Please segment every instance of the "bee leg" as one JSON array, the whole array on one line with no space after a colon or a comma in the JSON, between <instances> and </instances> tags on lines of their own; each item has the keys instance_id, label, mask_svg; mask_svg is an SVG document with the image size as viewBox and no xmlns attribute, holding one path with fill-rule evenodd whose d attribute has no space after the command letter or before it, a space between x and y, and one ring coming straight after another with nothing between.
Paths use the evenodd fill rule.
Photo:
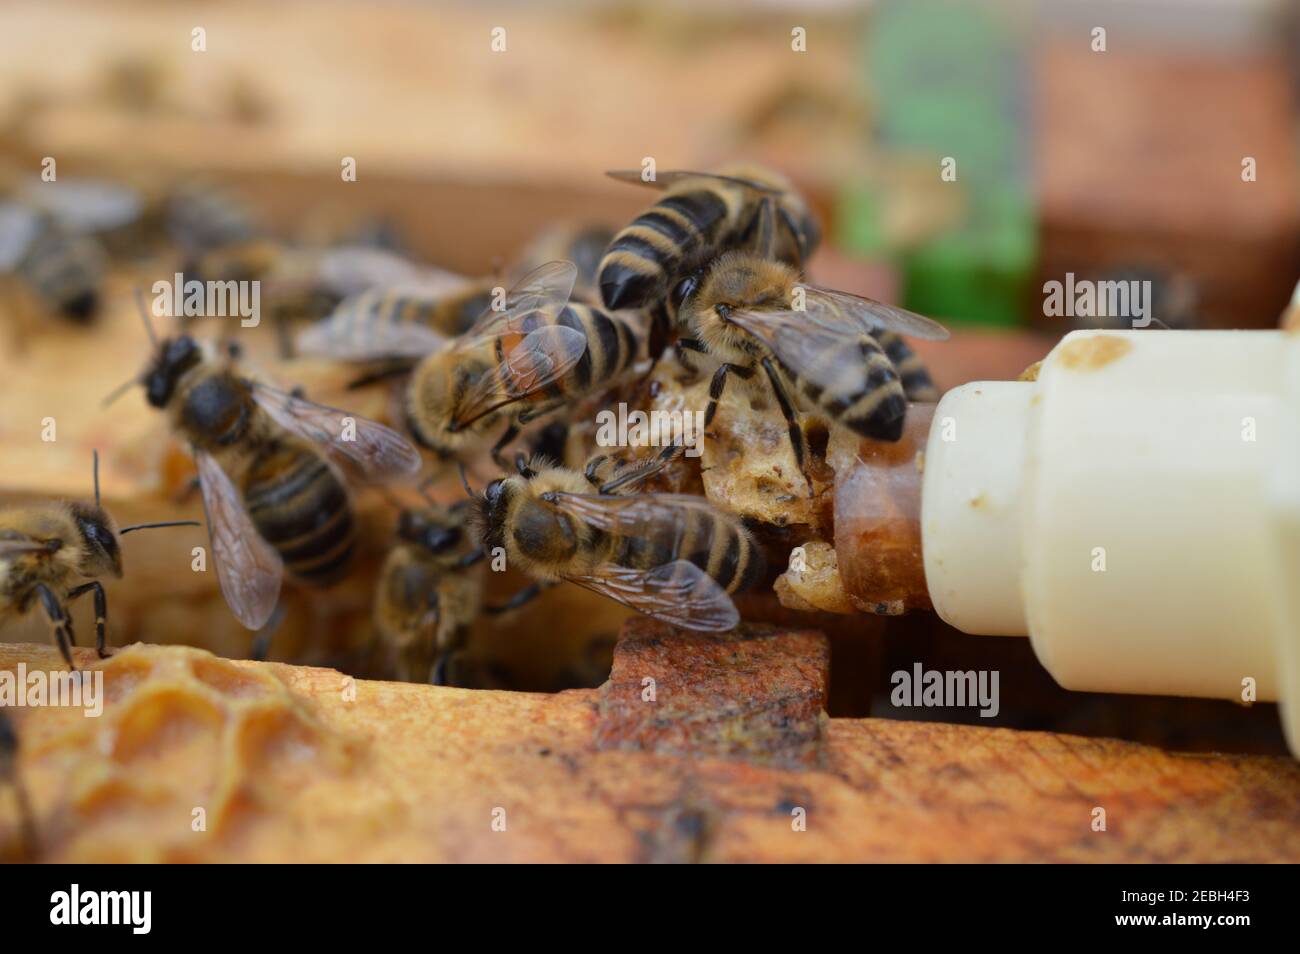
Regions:
<instances>
[{"instance_id":1,"label":"bee leg","mask_svg":"<svg viewBox=\"0 0 1300 954\"><path fill-rule=\"evenodd\" d=\"M761 364L768 377L787 425L790 439L798 466L811 494L813 491L813 485L807 471L807 449L804 434L784 383L770 359L766 357L762 359Z\"/></svg>"},{"instance_id":2,"label":"bee leg","mask_svg":"<svg viewBox=\"0 0 1300 954\"><path fill-rule=\"evenodd\" d=\"M101 583L97 581L91 581L75 588L68 593L68 601L70 602L87 592L94 592L94 601L96 636L96 648L100 659L107 658L106 645L106 630L107 614L106 595Z\"/></svg>"},{"instance_id":3,"label":"bee leg","mask_svg":"<svg viewBox=\"0 0 1300 954\"><path fill-rule=\"evenodd\" d=\"M518 437L520 430L518 423L512 420L510 424L500 438L493 447L490 453L493 460L497 465L503 469L509 469L503 460L501 454L505 447Z\"/></svg>"},{"instance_id":4,"label":"bee leg","mask_svg":"<svg viewBox=\"0 0 1300 954\"><path fill-rule=\"evenodd\" d=\"M598 473L599 468L609 459L608 455L595 455L589 459L584 470L584 477L591 486L598 489L602 482Z\"/></svg>"},{"instance_id":5,"label":"bee leg","mask_svg":"<svg viewBox=\"0 0 1300 954\"><path fill-rule=\"evenodd\" d=\"M34 817L26 788L18 771L18 761L19 740L11 719L0 708L0 784L7 783L13 788L17 802L21 834L20 849L22 858L35 858L38 847Z\"/></svg>"},{"instance_id":6,"label":"bee leg","mask_svg":"<svg viewBox=\"0 0 1300 954\"><path fill-rule=\"evenodd\" d=\"M445 651L439 653L435 659L431 668L429 678L430 685L443 686L451 685L448 679L448 668L450 653Z\"/></svg>"},{"instance_id":7,"label":"bee leg","mask_svg":"<svg viewBox=\"0 0 1300 954\"><path fill-rule=\"evenodd\" d=\"M267 659L272 638L282 624L285 614L284 603L282 601L277 603L276 607L271 616L261 629L254 634L250 649L250 659L257 661L263 661Z\"/></svg>"},{"instance_id":8,"label":"bee leg","mask_svg":"<svg viewBox=\"0 0 1300 954\"><path fill-rule=\"evenodd\" d=\"M685 450L684 445L675 442L661 450L659 454L644 464L636 467L631 467L622 474L599 486L598 490L599 494L611 494L629 485L637 486L653 475L659 472Z\"/></svg>"},{"instance_id":9,"label":"bee leg","mask_svg":"<svg viewBox=\"0 0 1300 954\"><path fill-rule=\"evenodd\" d=\"M35 586L35 592L53 629L56 642L61 653L70 670L75 672L77 668L72 658L71 647L76 645L72 619L54 592L46 585L42 583Z\"/></svg>"},{"instance_id":10,"label":"bee leg","mask_svg":"<svg viewBox=\"0 0 1300 954\"><path fill-rule=\"evenodd\" d=\"M481 550L475 550L461 557L454 566L458 569L462 569L470 567L480 562L486 558L486 554Z\"/></svg>"},{"instance_id":11,"label":"bee leg","mask_svg":"<svg viewBox=\"0 0 1300 954\"><path fill-rule=\"evenodd\" d=\"M680 338L675 341L673 346L677 363L692 375L699 375L699 369L694 360L688 357L688 352L694 352L706 355L708 349L696 338Z\"/></svg>"},{"instance_id":12,"label":"bee leg","mask_svg":"<svg viewBox=\"0 0 1300 954\"><path fill-rule=\"evenodd\" d=\"M537 597L543 592L557 585L557 581L538 581L518 591L508 600L502 604L484 607L484 612L493 615L497 615L511 611L524 605Z\"/></svg>"},{"instance_id":13,"label":"bee leg","mask_svg":"<svg viewBox=\"0 0 1300 954\"><path fill-rule=\"evenodd\" d=\"M716 413L719 402L723 394L728 376L734 374L743 380L747 380L753 376L754 372L752 368L726 363L722 363L715 372L711 381L709 391L710 401L706 410L704 424L706 432Z\"/></svg>"}]
</instances>

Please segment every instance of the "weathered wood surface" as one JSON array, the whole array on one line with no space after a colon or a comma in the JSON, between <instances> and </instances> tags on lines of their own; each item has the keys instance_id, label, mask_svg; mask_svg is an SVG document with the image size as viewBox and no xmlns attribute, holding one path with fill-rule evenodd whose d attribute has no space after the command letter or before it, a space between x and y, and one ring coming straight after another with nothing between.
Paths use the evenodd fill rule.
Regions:
<instances>
[{"instance_id":1,"label":"weathered wood surface","mask_svg":"<svg viewBox=\"0 0 1300 954\"><path fill-rule=\"evenodd\" d=\"M807 632L753 633L743 638L688 635L637 619L624 632L610 682L601 689L543 695L351 681L335 671L222 660L195 649L132 646L101 665L83 650L80 663L104 671L109 700L100 719L50 708L13 710L22 744L19 769L37 810L41 860L570 861L1300 861L1300 766L1286 757L1183 756L1128 742L942 724L824 717L828 657L821 637ZM58 667L57 655L47 647L0 645L0 669ZM19 850L13 798L0 792L0 854L13 859ZM1091 828L1096 808L1106 811L1107 831ZM653 701L643 698L646 678L654 680ZM207 831L193 830L201 808Z\"/></svg>"}]
</instances>

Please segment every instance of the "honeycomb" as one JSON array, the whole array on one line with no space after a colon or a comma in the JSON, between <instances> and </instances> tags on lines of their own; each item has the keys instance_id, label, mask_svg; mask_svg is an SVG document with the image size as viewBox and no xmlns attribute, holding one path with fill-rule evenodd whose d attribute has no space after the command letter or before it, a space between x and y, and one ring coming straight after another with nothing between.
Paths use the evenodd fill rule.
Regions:
<instances>
[{"instance_id":1,"label":"honeycomb","mask_svg":"<svg viewBox=\"0 0 1300 954\"><path fill-rule=\"evenodd\" d=\"M83 670L86 677L103 672L103 712L88 718L80 708L12 709L22 742L21 772L32 797L41 860L148 861L209 860L238 845L255 828L273 817L281 819L286 803L310 798L313 789L356 773L365 748L322 722L307 699L293 692L267 667L255 668L223 660L199 649L135 645ZM17 851L16 826L0 807L0 856Z\"/></svg>"}]
</instances>

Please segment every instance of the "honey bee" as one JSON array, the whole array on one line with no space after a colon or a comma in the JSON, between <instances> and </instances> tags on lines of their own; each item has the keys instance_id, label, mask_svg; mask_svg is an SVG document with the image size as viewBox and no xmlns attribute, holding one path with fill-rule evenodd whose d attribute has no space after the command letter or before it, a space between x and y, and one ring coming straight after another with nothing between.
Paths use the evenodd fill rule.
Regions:
<instances>
[{"instance_id":1,"label":"honey bee","mask_svg":"<svg viewBox=\"0 0 1300 954\"><path fill-rule=\"evenodd\" d=\"M800 266L812 255L821 235L809 208L784 177L772 171L751 165L731 165L713 173L681 171L661 172L649 183L636 171L609 172L610 177L662 189L665 195L615 236L599 266L599 284L605 306L614 309L652 307L680 280L725 251L750 247L763 214L770 214L776 225L770 256Z\"/></svg>"},{"instance_id":2,"label":"honey bee","mask_svg":"<svg viewBox=\"0 0 1300 954\"><path fill-rule=\"evenodd\" d=\"M72 619L66 605L89 592L94 594L96 649L102 659L106 656L107 600L100 577L120 578L123 573L120 537L136 530L175 526L199 526L194 520L132 525L119 529L109 513L101 506L98 476L98 454L94 454L94 503L46 504L0 510L0 624L38 608L46 615L59 650L70 669L76 670L70 649L76 644Z\"/></svg>"},{"instance_id":3,"label":"honey bee","mask_svg":"<svg viewBox=\"0 0 1300 954\"><path fill-rule=\"evenodd\" d=\"M34 858L37 851L37 843L34 816L26 789L18 769L19 740L12 721L4 709L0 706L0 787L7 785L12 789L17 805L20 829L19 858Z\"/></svg>"},{"instance_id":4,"label":"honey bee","mask_svg":"<svg viewBox=\"0 0 1300 954\"><path fill-rule=\"evenodd\" d=\"M703 498L689 495L633 493L634 488L662 467L678 448L668 448L658 459L601 484L598 465L590 465L586 474L518 457L516 475L492 481L475 501L472 521L485 552L504 547L507 561L540 581L498 609L512 609L559 581L569 581L671 625L702 631L731 631L740 621L730 594L753 587L764 577L764 555L746 528L734 517L715 508Z\"/></svg>"},{"instance_id":5,"label":"honey bee","mask_svg":"<svg viewBox=\"0 0 1300 954\"><path fill-rule=\"evenodd\" d=\"M93 236L75 233L64 228L51 216L16 203L0 203L0 273L11 273L48 311L78 323L90 322L99 311L106 259L103 247Z\"/></svg>"},{"instance_id":6,"label":"honey bee","mask_svg":"<svg viewBox=\"0 0 1300 954\"><path fill-rule=\"evenodd\" d=\"M394 656L396 677L402 680L454 685L461 684L456 661L465 644L469 628L481 611L483 584L480 563L484 556L466 534L467 501L448 506L429 501L425 507L402 510L398 526L399 543L390 551L381 570L375 598L374 618L377 634Z\"/></svg>"},{"instance_id":7,"label":"honey bee","mask_svg":"<svg viewBox=\"0 0 1300 954\"><path fill-rule=\"evenodd\" d=\"M643 355L645 334L637 315L607 312L597 307L568 303L577 271L571 262L550 262L529 273L502 297L501 308L486 308L464 334L450 339L421 321L389 320L366 325L364 331L350 322L328 322L306 341L313 352L347 360L390 360L389 369L381 374L411 372L403 392L401 413L415 442L447 459L482 443L504 422L505 428L492 450L494 458L518 436L523 427L563 406L609 388Z\"/></svg>"},{"instance_id":8,"label":"honey bee","mask_svg":"<svg viewBox=\"0 0 1300 954\"><path fill-rule=\"evenodd\" d=\"M220 587L235 617L248 629L261 630L274 611L286 566L296 579L315 586L328 586L344 576L354 551L355 531L352 506L340 466L353 468L369 479L379 480L415 473L422 463L418 451L396 432L380 424L266 385L240 368L238 347L219 348L185 334L159 341L154 334L141 296L138 302L154 351L141 377L127 383L144 385L148 404L168 414L173 430L189 444L196 463Z\"/></svg>"},{"instance_id":9,"label":"honey bee","mask_svg":"<svg viewBox=\"0 0 1300 954\"><path fill-rule=\"evenodd\" d=\"M490 307L500 283L497 277L465 278L425 266L405 275L393 275L341 300L328 317L299 333L296 342L298 353L351 361L390 361L391 365L361 380L361 384L410 371L401 360L421 358L440 347L446 339L466 333ZM597 265L612 232L599 226L582 227L565 224L547 229L530 242L511 272L518 281L555 261L573 261L577 273L569 297L585 304L598 304L595 282Z\"/></svg>"},{"instance_id":10,"label":"honey bee","mask_svg":"<svg viewBox=\"0 0 1300 954\"><path fill-rule=\"evenodd\" d=\"M326 319L299 335L299 345L305 344L307 353L330 355L342 347L341 342L369 340L369 331L375 323L417 321L437 327L439 322L454 323L457 302L448 301L445 308L426 314L427 302L461 289L467 282L458 276L413 263L397 253L368 246L343 246L323 249L294 247L263 238L215 249L185 264L186 281L258 281L269 306L270 315L280 336L282 356L294 354L289 328L295 319ZM474 297L463 304L476 317L486 305L490 291L474 289Z\"/></svg>"},{"instance_id":11,"label":"honey bee","mask_svg":"<svg viewBox=\"0 0 1300 954\"><path fill-rule=\"evenodd\" d=\"M224 188L204 183L187 183L172 189L161 201L161 215L171 239L188 258L196 258L212 250L247 243L263 237L267 232L256 214L241 197Z\"/></svg>"},{"instance_id":12,"label":"honey bee","mask_svg":"<svg viewBox=\"0 0 1300 954\"><path fill-rule=\"evenodd\" d=\"M677 343L682 350L706 353L721 362L711 380L704 427L711 424L729 376L767 382L785 418L797 462L805 477L806 440L797 417L796 406L809 406L864 437L889 441L901 439L908 399L932 400L936 393L927 371L899 333L936 340L947 338L947 330L930 319L880 302L803 283L797 268L745 252L729 252L678 285L669 302L684 336Z\"/></svg>"}]
</instances>

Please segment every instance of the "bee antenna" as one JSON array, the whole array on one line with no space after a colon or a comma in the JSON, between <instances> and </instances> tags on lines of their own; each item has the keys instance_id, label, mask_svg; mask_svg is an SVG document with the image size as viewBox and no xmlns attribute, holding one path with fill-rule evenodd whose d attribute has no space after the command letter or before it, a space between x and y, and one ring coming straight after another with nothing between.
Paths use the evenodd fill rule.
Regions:
<instances>
[{"instance_id":1,"label":"bee antenna","mask_svg":"<svg viewBox=\"0 0 1300 954\"><path fill-rule=\"evenodd\" d=\"M92 449L94 496L96 507L100 506L101 497L100 493L99 472L99 459L97 449Z\"/></svg>"},{"instance_id":2,"label":"bee antenna","mask_svg":"<svg viewBox=\"0 0 1300 954\"><path fill-rule=\"evenodd\" d=\"M142 382L139 377L133 377L115 388L105 397L101 403L102 408L108 407L129 390Z\"/></svg>"},{"instance_id":3,"label":"bee antenna","mask_svg":"<svg viewBox=\"0 0 1300 954\"><path fill-rule=\"evenodd\" d=\"M458 470L462 484L468 497L472 499L476 496L471 487L468 480L465 466L463 461L457 461ZM423 494L423 487L421 491Z\"/></svg>"},{"instance_id":4,"label":"bee antenna","mask_svg":"<svg viewBox=\"0 0 1300 954\"><path fill-rule=\"evenodd\" d=\"M135 296L139 312L148 337L152 346L157 347L158 343L158 339L150 319L148 310L145 303L143 289L138 286L135 289Z\"/></svg>"},{"instance_id":5,"label":"bee antenna","mask_svg":"<svg viewBox=\"0 0 1300 954\"><path fill-rule=\"evenodd\" d=\"M199 521L189 520L173 521L151 523L137 524L119 529L119 535L123 535L137 530L170 527L191 526L199 526L203 525Z\"/></svg>"}]
</instances>

